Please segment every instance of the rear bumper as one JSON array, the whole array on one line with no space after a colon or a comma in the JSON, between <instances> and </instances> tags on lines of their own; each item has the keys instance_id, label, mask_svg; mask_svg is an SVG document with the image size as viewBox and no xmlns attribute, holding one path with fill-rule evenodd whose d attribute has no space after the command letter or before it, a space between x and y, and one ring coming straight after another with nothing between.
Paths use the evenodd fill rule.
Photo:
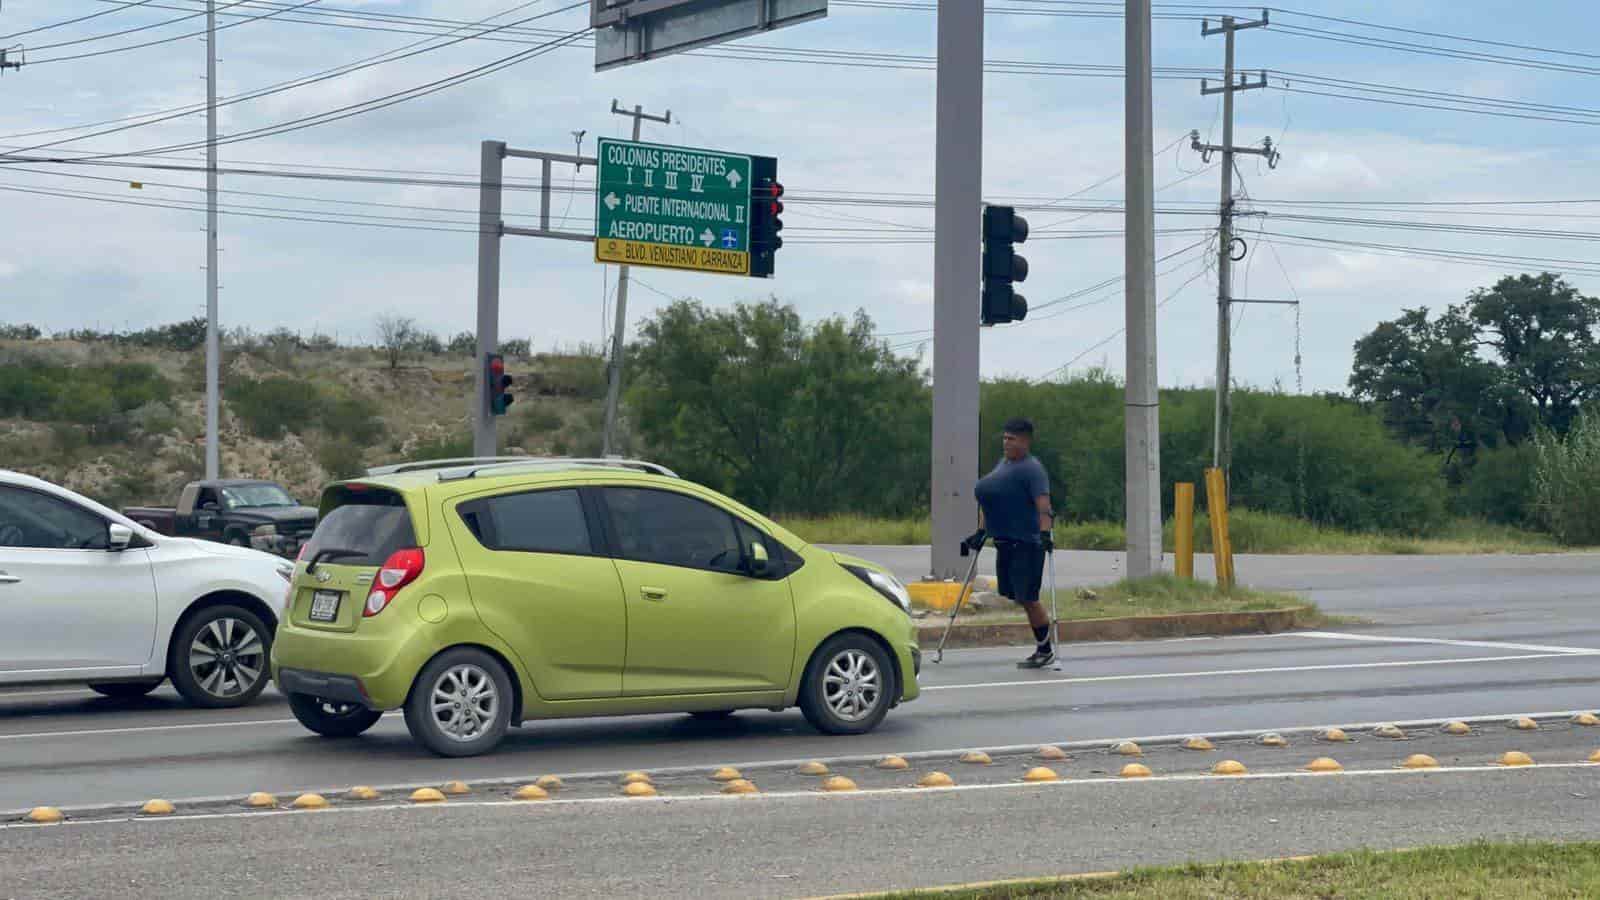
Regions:
<instances>
[{"instance_id":1,"label":"rear bumper","mask_svg":"<svg viewBox=\"0 0 1600 900\"><path fill-rule=\"evenodd\" d=\"M278 688L285 693L295 693L313 696L326 700L357 703L370 708L373 704L358 679L352 676L324 673L300 669L279 667L275 678Z\"/></svg>"}]
</instances>

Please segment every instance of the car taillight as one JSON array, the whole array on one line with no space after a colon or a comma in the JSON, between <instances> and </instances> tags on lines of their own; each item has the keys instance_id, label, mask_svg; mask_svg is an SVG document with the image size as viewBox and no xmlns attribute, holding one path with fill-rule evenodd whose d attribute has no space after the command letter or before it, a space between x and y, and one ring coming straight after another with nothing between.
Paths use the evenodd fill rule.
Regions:
<instances>
[{"instance_id":1,"label":"car taillight","mask_svg":"<svg viewBox=\"0 0 1600 900\"><path fill-rule=\"evenodd\" d=\"M374 616L383 611L403 587L413 581L422 573L425 563L424 552L419 548L407 548L396 551L385 562L376 575L374 586L367 599L363 612L364 617Z\"/></svg>"}]
</instances>

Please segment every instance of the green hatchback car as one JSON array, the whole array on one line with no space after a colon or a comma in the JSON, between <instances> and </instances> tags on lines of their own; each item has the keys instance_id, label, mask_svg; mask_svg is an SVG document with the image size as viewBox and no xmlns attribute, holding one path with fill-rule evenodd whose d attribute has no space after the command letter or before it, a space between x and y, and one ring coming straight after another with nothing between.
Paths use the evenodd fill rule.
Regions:
<instances>
[{"instance_id":1,"label":"green hatchback car","mask_svg":"<svg viewBox=\"0 0 1600 900\"><path fill-rule=\"evenodd\" d=\"M609 459L402 466L324 489L316 531L300 553L270 656L273 677L301 724L330 738L359 735L397 707L415 740L441 756L475 756L496 747L509 727L533 719L682 712L714 719L745 707L779 710L798 705L813 726L826 733L859 734L875 728L892 706L917 697L920 655L906 588L880 566L809 545L759 513L653 464Z\"/></svg>"}]
</instances>

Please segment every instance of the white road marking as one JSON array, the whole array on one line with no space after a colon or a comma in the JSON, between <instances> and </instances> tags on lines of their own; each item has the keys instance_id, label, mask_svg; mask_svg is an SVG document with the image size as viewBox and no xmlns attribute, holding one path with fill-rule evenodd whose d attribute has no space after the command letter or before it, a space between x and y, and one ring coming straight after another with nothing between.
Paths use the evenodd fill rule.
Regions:
<instances>
[{"instance_id":1,"label":"white road marking","mask_svg":"<svg viewBox=\"0 0 1600 900\"><path fill-rule=\"evenodd\" d=\"M1251 668L1182 672L1131 674L1050 679L1042 679L922 686L922 692L1007 687L1084 684L1131 681L1233 676L1343 670L1352 670L1488 663L1572 657L1574 653L1562 652L1451 659L1439 659ZM1592 654L1600 651L1585 651Z\"/></svg>"},{"instance_id":2,"label":"white road marking","mask_svg":"<svg viewBox=\"0 0 1600 900\"><path fill-rule=\"evenodd\" d=\"M300 725L293 717L284 719L175 724L96 729L89 729L9 734L0 734L0 741L60 737L95 736L170 731L270 725ZM385 713L385 718L401 715L398 711Z\"/></svg>"},{"instance_id":3,"label":"white road marking","mask_svg":"<svg viewBox=\"0 0 1600 900\"><path fill-rule=\"evenodd\" d=\"M1284 632L1270 637L1296 637L1360 642L1430 644L1435 645L1512 650L1575 655L1598 654L1600 649L1502 642L1415 637L1389 636L1334 632Z\"/></svg>"},{"instance_id":4,"label":"white road marking","mask_svg":"<svg viewBox=\"0 0 1600 900\"><path fill-rule=\"evenodd\" d=\"M453 801L432 804L390 803L333 806L322 810L272 810L185 814L162 817L129 816L64 822L45 826L20 821L0 825L0 830L126 824L156 825L176 822L238 819L271 816L306 815L411 810L434 810L469 807L496 808L510 807L553 808L568 806L596 806L656 804L680 804L692 802L730 803L793 800L827 801L888 795L936 796L944 794L1001 790L1064 789L1095 785L1144 785L1203 781L1224 782L1417 776L1427 778L1453 774L1503 774L1555 770L1600 768L1600 764L1582 762L1540 764L1526 767L1482 766L1456 766L1419 770L1390 767L1379 769L1353 769L1332 773L1316 773L1303 771L1263 772L1232 776L1205 774L1160 775L1143 778L1097 777L1035 783L1021 782L958 785L942 788L895 787L830 793L822 790L784 791L746 795L699 794L677 795L666 794L643 798L617 796L523 801L506 799Z\"/></svg>"}]
</instances>

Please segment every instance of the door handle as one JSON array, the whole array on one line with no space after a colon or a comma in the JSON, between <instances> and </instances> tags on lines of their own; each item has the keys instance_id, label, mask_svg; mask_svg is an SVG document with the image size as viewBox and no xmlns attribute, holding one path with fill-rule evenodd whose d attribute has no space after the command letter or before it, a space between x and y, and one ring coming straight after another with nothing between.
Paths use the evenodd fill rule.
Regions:
<instances>
[{"instance_id":1,"label":"door handle","mask_svg":"<svg viewBox=\"0 0 1600 900\"><path fill-rule=\"evenodd\" d=\"M650 601L663 601L667 599L668 593L665 589L652 587L641 587L640 592L643 599Z\"/></svg>"},{"instance_id":2,"label":"door handle","mask_svg":"<svg viewBox=\"0 0 1600 900\"><path fill-rule=\"evenodd\" d=\"M0 571L0 584L11 584L20 583L22 579L16 576L11 576L3 571Z\"/></svg>"}]
</instances>

